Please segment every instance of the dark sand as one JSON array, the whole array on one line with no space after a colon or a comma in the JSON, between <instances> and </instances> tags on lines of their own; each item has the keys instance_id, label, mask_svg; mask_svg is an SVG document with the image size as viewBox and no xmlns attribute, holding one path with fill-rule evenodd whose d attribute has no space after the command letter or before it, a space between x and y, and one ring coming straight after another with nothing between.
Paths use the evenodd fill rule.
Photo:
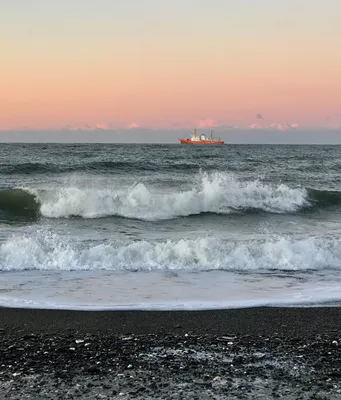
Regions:
<instances>
[{"instance_id":1,"label":"dark sand","mask_svg":"<svg viewBox=\"0 0 341 400\"><path fill-rule=\"evenodd\" d=\"M98 312L16 309L0 308L0 399L222 399L341 399L341 308L335 307L317 308L258 308L231 310L176 312L129 311Z\"/></svg>"},{"instance_id":2,"label":"dark sand","mask_svg":"<svg viewBox=\"0 0 341 400\"><path fill-rule=\"evenodd\" d=\"M132 333L137 334L178 333L180 328L188 333L201 334L223 334L227 332L232 332L237 334L268 335L279 333L284 335L307 336L341 330L341 307L287 308L264 307L260 308L237 309L204 311L82 311L48 310L5 308L0 308L0 320L1 328L18 330L23 329L31 332L52 333L70 331L87 333L108 332L116 334Z\"/></svg>"}]
</instances>

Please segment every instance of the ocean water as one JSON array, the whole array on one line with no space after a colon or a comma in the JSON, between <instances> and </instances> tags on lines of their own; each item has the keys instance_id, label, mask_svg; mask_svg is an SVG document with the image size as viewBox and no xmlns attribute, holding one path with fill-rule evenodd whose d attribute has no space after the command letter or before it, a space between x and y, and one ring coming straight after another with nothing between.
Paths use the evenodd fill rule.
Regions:
<instances>
[{"instance_id":1,"label":"ocean water","mask_svg":"<svg viewBox=\"0 0 341 400\"><path fill-rule=\"evenodd\" d=\"M79 144L0 144L0 306L75 309L201 309L275 305L297 305L314 306L340 303L341 296L341 146L229 145L220 146Z\"/></svg>"}]
</instances>

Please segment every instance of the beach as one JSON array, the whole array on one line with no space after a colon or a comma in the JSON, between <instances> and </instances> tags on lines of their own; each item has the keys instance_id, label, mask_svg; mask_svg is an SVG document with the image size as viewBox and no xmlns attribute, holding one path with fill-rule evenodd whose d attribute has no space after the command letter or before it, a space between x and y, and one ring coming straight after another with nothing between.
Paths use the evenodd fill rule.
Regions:
<instances>
[{"instance_id":1,"label":"beach","mask_svg":"<svg viewBox=\"0 0 341 400\"><path fill-rule=\"evenodd\" d=\"M341 395L340 375L341 311L340 307L288 308L263 307L259 308L201 311L78 311L0 308L1 355L0 378L0 390L5 399L75 399L132 399L255 399L260 398L311 399L339 399Z\"/></svg>"}]
</instances>

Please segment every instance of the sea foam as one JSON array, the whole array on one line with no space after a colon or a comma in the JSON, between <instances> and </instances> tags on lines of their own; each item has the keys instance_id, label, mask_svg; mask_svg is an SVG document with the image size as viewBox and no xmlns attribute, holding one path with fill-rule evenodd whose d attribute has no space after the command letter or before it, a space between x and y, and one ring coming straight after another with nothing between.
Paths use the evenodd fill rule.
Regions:
<instances>
[{"instance_id":1,"label":"sea foam","mask_svg":"<svg viewBox=\"0 0 341 400\"><path fill-rule=\"evenodd\" d=\"M9 239L0 246L0 271L28 270L99 270L122 271L177 271L184 270L190 272L218 270L229 271L263 271L267 272L280 271L301 271L333 269L337 270L341 269L341 243L340 239L322 238L314 238L270 237L263 240L231 241L207 237L196 240L184 239L176 241L171 240L160 242L139 241L124 243L115 242L90 245L83 243L77 243L57 234L41 229L37 233L17 235Z\"/></svg>"},{"instance_id":2,"label":"sea foam","mask_svg":"<svg viewBox=\"0 0 341 400\"><path fill-rule=\"evenodd\" d=\"M148 188L144 183L137 183L127 188L109 188L89 189L81 187L63 187L50 190L28 190L35 196L40 205L40 211L43 216L50 218L67 218L73 216L85 218L97 218L107 216L118 216L153 221L170 219L204 213L228 214L250 210L257 210L272 213L285 213L294 212L308 204L306 188L290 188L284 184L278 185L265 184L258 180L250 181L240 181L231 174L216 172L214 173L201 173L188 190L169 192Z\"/></svg>"}]
</instances>

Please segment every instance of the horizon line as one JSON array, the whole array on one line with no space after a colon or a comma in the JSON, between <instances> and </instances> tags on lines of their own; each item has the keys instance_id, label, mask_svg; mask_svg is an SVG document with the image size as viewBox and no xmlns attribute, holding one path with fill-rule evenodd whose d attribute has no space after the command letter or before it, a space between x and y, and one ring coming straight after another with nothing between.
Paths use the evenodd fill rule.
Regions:
<instances>
[{"instance_id":1,"label":"horizon line","mask_svg":"<svg viewBox=\"0 0 341 400\"><path fill-rule=\"evenodd\" d=\"M294 126L277 124L279 126L265 126L263 127L259 126L255 127L245 126L232 126L226 125L207 127L199 127L193 126L192 128L186 127L143 127L143 126L136 128L117 127L107 128L73 128L73 129L61 127L55 128L48 127L32 128L28 127L6 128L0 128L0 133L3 132L112 132L123 131L128 132L151 131L192 131L193 129L200 130L215 130L232 131L236 130L243 131L272 131L276 132L293 131L312 131L322 129L333 131L337 131L341 130L341 124L336 126L318 125L306 125Z\"/></svg>"}]
</instances>

